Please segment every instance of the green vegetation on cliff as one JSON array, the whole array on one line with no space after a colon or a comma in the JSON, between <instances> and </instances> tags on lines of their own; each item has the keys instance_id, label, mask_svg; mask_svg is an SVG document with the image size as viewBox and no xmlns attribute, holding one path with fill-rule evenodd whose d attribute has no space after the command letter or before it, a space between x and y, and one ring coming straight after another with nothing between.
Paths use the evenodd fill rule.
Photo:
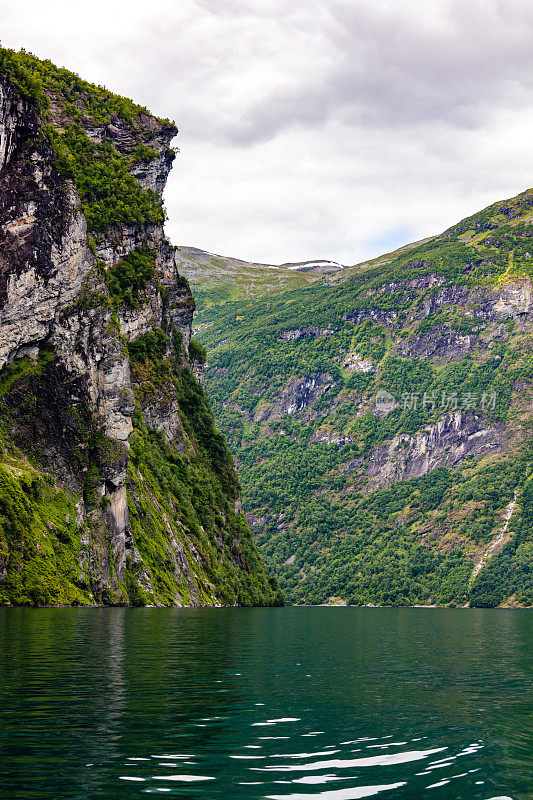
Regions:
<instances>
[{"instance_id":1,"label":"green vegetation on cliff","mask_svg":"<svg viewBox=\"0 0 533 800\"><path fill-rule=\"evenodd\" d=\"M112 299L117 306L123 303L130 308L136 308L139 304L139 296L156 273L155 265L156 253L154 249L144 247L133 250L129 253L116 265L105 272L105 279Z\"/></svg>"},{"instance_id":2,"label":"green vegetation on cliff","mask_svg":"<svg viewBox=\"0 0 533 800\"><path fill-rule=\"evenodd\" d=\"M20 93L34 101L41 111L50 108L51 102L61 98L61 102L74 117L81 121L83 117L89 118L94 124L108 123L114 115L131 123L142 114L150 115L148 110L129 99L115 94L102 87L89 83L76 74L64 68L58 67L49 60L40 59L23 49L18 51L0 47L0 73L6 74ZM172 124L167 120L161 120L167 124Z\"/></svg>"},{"instance_id":3,"label":"green vegetation on cliff","mask_svg":"<svg viewBox=\"0 0 533 800\"><path fill-rule=\"evenodd\" d=\"M75 523L76 513L75 504L66 492L57 488L53 476L37 470L23 457L22 453L13 452L5 453L0 468L0 567L6 569L4 578L0 583L0 604L12 603L34 605L44 605L52 603L75 604L89 602L89 596L79 584L80 570L78 556L80 545L80 534Z\"/></svg>"},{"instance_id":4,"label":"green vegetation on cliff","mask_svg":"<svg viewBox=\"0 0 533 800\"><path fill-rule=\"evenodd\" d=\"M65 176L72 179L82 199L84 213L87 219L88 229L96 234L105 232L107 228L127 225L162 224L165 218L161 203L156 193L151 190L144 190L130 173L131 163L129 159L118 153L110 143L104 141L96 143L90 140L81 125L72 125L59 132L53 127L49 128L48 135L56 156L57 166Z\"/></svg>"},{"instance_id":5,"label":"green vegetation on cliff","mask_svg":"<svg viewBox=\"0 0 533 800\"><path fill-rule=\"evenodd\" d=\"M208 349L207 387L219 422L236 454L247 513L262 553L292 602L322 603L335 598L356 604L533 604L533 529L527 520L527 489L533 466L530 444L533 390L532 327L530 303L533 250L533 190L478 214L430 241L407 249L388 262L353 270L347 281L336 275L306 288L202 307L200 337ZM397 404L384 413L376 406L379 389L393 395ZM491 556L473 580L474 568L487 549ZM490 548L501 534L502 543L492 552Z\"/></svg>"},{"instance_id":6,"label":"green vegetation on cliff","mask_svg":"<svg viewBox=\"0 0 533 800\"><path fill-rule=\"evenodd\" d=\"M16 51L0 48L0 74L6 75L21 93L35 104L45 123L45 132L54 152L58 169L67 177L72 179L80 195L89 230L101 235L107 228L128 225L160 224L165 220L164 211L159 196L150 189L145 190L130 172L133 163L152 161L159 154L143 142L135 142L138 137L150 140L156 132L143 126L143 117L149 117L149 111L131 101L81 79L78 75L24 51ZM105 133L106 126L119 120L129 131L132 142L129 152L120 152ZM161 126L175 132L174 125L167 120L159 120ZM89 137L87 128L92 128L97 136Z\"/></svg>"},{"instance_id":7,"label":"green vegetation on cliff","mask_svg":"<svg viewBox=\"0 0 533 800\"><path fill-rule=\"evenodd\" d=\"M139 411L134 417L135 429L130 441L131 451L128 480L130 519L135 541L145 565L149 565L158 603L172 603L175 592L167 570L160 569L167 547L169 523L179 536L192 542L194 550L187 556L191 571L196 571L207 602L215 586L216 597L222 605L259 605L282 603L274 580L267 578L243 515L235 509L240 491L224 438L215 430L213 417L200 386L196 382L189 369L185 366L173 380L177 388L181 419L191 445L196 446L196 455L185 458L171 448L162 433L147 428ZM135 580L139 577L131 565L130 573ZM245 569L236 567L235 555Z\"/></svg>"}]
</instances>

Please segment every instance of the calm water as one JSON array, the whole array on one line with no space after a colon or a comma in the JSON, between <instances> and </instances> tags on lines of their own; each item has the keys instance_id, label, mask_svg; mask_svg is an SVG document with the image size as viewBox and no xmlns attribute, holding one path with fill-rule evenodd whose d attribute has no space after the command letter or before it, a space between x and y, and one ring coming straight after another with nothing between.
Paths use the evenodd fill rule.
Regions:
<instances>
[{"instance_id":1,"label":"calm water","mask_svg":"<svg viewBox=\"0 0 533 800\"><path fill-rule=\"evenodd\" d=\"M183 798L253 798L345 800L377 796L382 799L533 798L532 684L533 616L530 612L403 609L290 608L276 609L0 609L0 797L8 799L131 798L152 794Z\"/></svg>"}]
</instances>

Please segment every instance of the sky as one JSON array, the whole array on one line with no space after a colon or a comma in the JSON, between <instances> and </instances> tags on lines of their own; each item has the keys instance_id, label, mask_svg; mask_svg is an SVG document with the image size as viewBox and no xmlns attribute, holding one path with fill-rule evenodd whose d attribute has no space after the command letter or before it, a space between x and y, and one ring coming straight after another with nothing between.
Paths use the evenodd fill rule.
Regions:
<instances>
[{"instance_id":1,"label":"sky","mask_svg":"<svg viewBox=\"0 0 533 800\"><path fill-rule=\"evenodd\" d=\"M533 4L528 0L313 0L155 0L91 0L91 4L60 0L26 0L21 4L0 0L1 45L27 49L176 121L180 131L174 143L180 150L166 188L167 232L173 242L253 261L276 263L323 258L353 264L440 231L472 212L533 186Z\"/></svg>"}]
</instances>

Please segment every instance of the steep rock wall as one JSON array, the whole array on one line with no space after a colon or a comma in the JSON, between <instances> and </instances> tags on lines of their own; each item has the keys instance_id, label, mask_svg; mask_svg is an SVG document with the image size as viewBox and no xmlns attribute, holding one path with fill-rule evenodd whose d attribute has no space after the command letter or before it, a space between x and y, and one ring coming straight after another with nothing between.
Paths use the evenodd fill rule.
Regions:
<instances>
[{"instance_id":1,"label":"steep rock wall","mask_svg":"<svg viewBox=\"0 0 533 800\"><path fill-rule=\"evenodd\" d=\"M87 190L77 173L61 168L62 160L74 158L64 147L68 130L86 147L96 146L94 160L117 159L119 168L126 164L153 206L159 202L175 152L168 148L177 128L142 111L103 115L91 112L103 91L85 84L78 92L76 112L61 93L44 82L45 103L16 88L10 75L0 75L0 370L4 453L11 462L6 479L34 485L35 498L23 503L33 536L5 525L0 536L0 602L163 603L183 604L279 602L276 590L266 576L238 506L239 490L230 456L213 423L211 412L191 371L201 374L202 366L188 356L195 303L187 283L178 273L174 248L165 239L162 224L151 219L88 230ZM54 527L42 508L44 483L54 484L68 510ZM59 559L61 528L68 530L69 575L62 574ZM41 564L46 550L54 563L53 575ZM38 73L43 63L29 60L29 67ZM39 546L40 529L46 546Z\"/></svg>"}]
</instances>

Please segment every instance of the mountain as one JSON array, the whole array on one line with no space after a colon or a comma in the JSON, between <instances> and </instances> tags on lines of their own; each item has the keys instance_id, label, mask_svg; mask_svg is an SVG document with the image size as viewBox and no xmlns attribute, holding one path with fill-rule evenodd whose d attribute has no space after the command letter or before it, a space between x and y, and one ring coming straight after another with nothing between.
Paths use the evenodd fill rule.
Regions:
<instances>
[{"instance_id":1,"label":"mountain","mask_svg":"<svg viewBox=\"0 0 533 800\"><path fill-rule=\"evenodd\" d=\"M169 145L177 131L172 122L155 118L146 109L32 55L1 49L0 60L0 604L133 604L137 605L272 604L282 602L274 580L268 578L240 508L240 489L226 441L217 430L202 386L204 350L190 335L195 303L186 279L179 274L177 251L164 239L162 193L175 153Z\"/></svg>"},{"instance_id":2,"label":"mountain","mask_svg":"<svg viewBox=\"0 0 533 800\"><path fill-rule=\"evenodd\" d=\"M533 189L499 202L438 235L366 263L334 272L306 286L262 291L259 277L254 292L225 298L202 309L200 337L208 352L206 384L217 419L236 455L244 493L244 508L264 558L292 602L406 605L532 606L533 602L533 354Z\"/></svg>"},{"instance_id":3,"label":"mountain","mask_svg":"<svg viewBox=\"0 0 533 800\"><path fill-rule=\"evenodd\" d=\"M196 324L201 325L202 312L205 308L231 300L248 297L260 297L306 286L318 280L322 275L335 273L346 268L336 262L320 260L273 265L249 262L229 257L218 255L193 247L180 246L176 248L176 262L181 272L186 276L195 295L198 309Z\"/></svg>"},{"instance_id":4,"label":"mountain","mask_svg":"<svg viewBox=\"0 0 533 800\"><path fill-rule=\"evenodd\" d=\"M370 267L388 263L401 254L430 240L421 241L406 245L372 260L353 266L342 265L335 261L321 259L301 262L289 262L279 265L250 262L235 258L214 254L195 247L180 246L176 247L176 262L182 274L186 276L195 296L197 312L195 322L196 329L202 327L201 319L204 309L222 304L227 300L273 295L309 285L326 276L331 284L342 281Z\"/></svg>"}]
</instances>

